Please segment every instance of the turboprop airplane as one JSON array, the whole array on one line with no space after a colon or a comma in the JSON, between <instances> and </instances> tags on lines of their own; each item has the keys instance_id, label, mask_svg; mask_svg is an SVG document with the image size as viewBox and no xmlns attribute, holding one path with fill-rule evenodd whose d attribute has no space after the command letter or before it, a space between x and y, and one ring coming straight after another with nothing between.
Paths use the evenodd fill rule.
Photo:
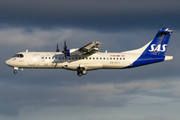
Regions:
<instances>
[{"instance_id":1,"label":"turboprop airplane","mask_svg":"<svg viewBox=\"0 0 180 120\"><path fill-rule=\"evenodd\" d=\"M101 42L92 42L81 48L69 49L67 49L66 40L64 43L64 51L60 52L59 53L58 44L56 52L28 52L28 50L25 52L20 52L16 54L11 58L6 61L5 60L5 64L11 67L13 67L15 75L17 72L18 68L22 69L23 71L23 68L31 68L52 69L64 69L76 71L78 76L86 75L88 71L92 70L105 69L118 69L131 68L149 64L165 61L174 59L173 58L173 56L165 56L165 54L167 50L169 40L171 35L174 30L171 28L163 28L158 31L158 32L154 39L141 48L133 50L122 52L112 53L105 51L107 52L101 53L103 52L98 52L100 48Z\"/></svg>"}]
</instances>

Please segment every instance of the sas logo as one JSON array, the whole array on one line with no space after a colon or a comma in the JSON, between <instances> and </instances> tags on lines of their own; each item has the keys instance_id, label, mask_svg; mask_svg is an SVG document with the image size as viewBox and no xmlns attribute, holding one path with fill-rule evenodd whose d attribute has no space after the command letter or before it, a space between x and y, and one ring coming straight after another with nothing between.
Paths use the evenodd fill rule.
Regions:
<instances>
[{"instance_id":1,"label":"sas logo","mask_svg":"<svg viewBox=\"0 0 180 120\"><path fill-rule=\"evenodd\" d=\"M162 47L161 47L161 44L160 44L156 46L156 44L153 44L151 45L151 50L149 50L150 52L155 52L155 51L158 51L159 52L160 51L160 52L165 52L166 51L167 44L162 45ZM162 49L161 49L162 48Z\"/></svg>"}]
</instances>

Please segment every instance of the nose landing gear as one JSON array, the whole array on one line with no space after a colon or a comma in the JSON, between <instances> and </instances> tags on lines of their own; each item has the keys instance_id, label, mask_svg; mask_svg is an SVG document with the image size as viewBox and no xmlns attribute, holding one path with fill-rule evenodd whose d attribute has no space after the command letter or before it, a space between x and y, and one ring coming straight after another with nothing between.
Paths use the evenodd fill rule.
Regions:
<instances>
[{"instance_id":1,"label":"nose landing gear","mask_svg":"<svg viewBox=\"0 0 180 120\"><path fill-rule=\"evenodd\" d=\"M14 74L17 74L17 70L16 71L15 69Z\"/></svg>"},{"instance_id":2,"label":"nose landing gear","mask_svg":"<svg viewBox=\"0 0 180 120\"><path fill-rule=\"evenodd\" d=\"M14 72L12 73L17 74L18 67L14 67Z\"/></svg>"}]
</instances>

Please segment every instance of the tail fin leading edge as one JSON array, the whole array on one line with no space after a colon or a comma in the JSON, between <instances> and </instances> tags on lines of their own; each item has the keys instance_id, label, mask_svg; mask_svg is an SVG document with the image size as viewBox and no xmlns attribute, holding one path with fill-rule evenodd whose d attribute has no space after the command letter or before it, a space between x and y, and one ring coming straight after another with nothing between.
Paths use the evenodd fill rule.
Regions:
<instances>
[{"instance_id":1,"label":"tail fin leading edge","mask_svg":"<svg viewBox=\"0 0 180 120\"><path fill-rule=\"evenodd\" d=\"M155 37L149 45L144 51L142 54L143 55L148 55L146 54L153 55L157 55L164 56L167 50L168 43L171 35L174 30L171 28L163 28L161 29L160 29Z\"/></svg>"}]
</instances>

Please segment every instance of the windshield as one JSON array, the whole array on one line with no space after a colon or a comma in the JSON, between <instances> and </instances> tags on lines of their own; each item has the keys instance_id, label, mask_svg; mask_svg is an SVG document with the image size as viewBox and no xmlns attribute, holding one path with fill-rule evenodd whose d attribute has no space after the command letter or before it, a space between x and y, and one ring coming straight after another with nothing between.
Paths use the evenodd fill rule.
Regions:
<instances>
[{"instance_id":1,"label":"windshield","mask_svg":"<svg viewBox=\"0 0 180 120\"><path fill-rule=\"evenodd\" d=\"M12 57L20 57L20 58L24 57L23 54L16 54Z\"/></svg>"}]
</instances>

